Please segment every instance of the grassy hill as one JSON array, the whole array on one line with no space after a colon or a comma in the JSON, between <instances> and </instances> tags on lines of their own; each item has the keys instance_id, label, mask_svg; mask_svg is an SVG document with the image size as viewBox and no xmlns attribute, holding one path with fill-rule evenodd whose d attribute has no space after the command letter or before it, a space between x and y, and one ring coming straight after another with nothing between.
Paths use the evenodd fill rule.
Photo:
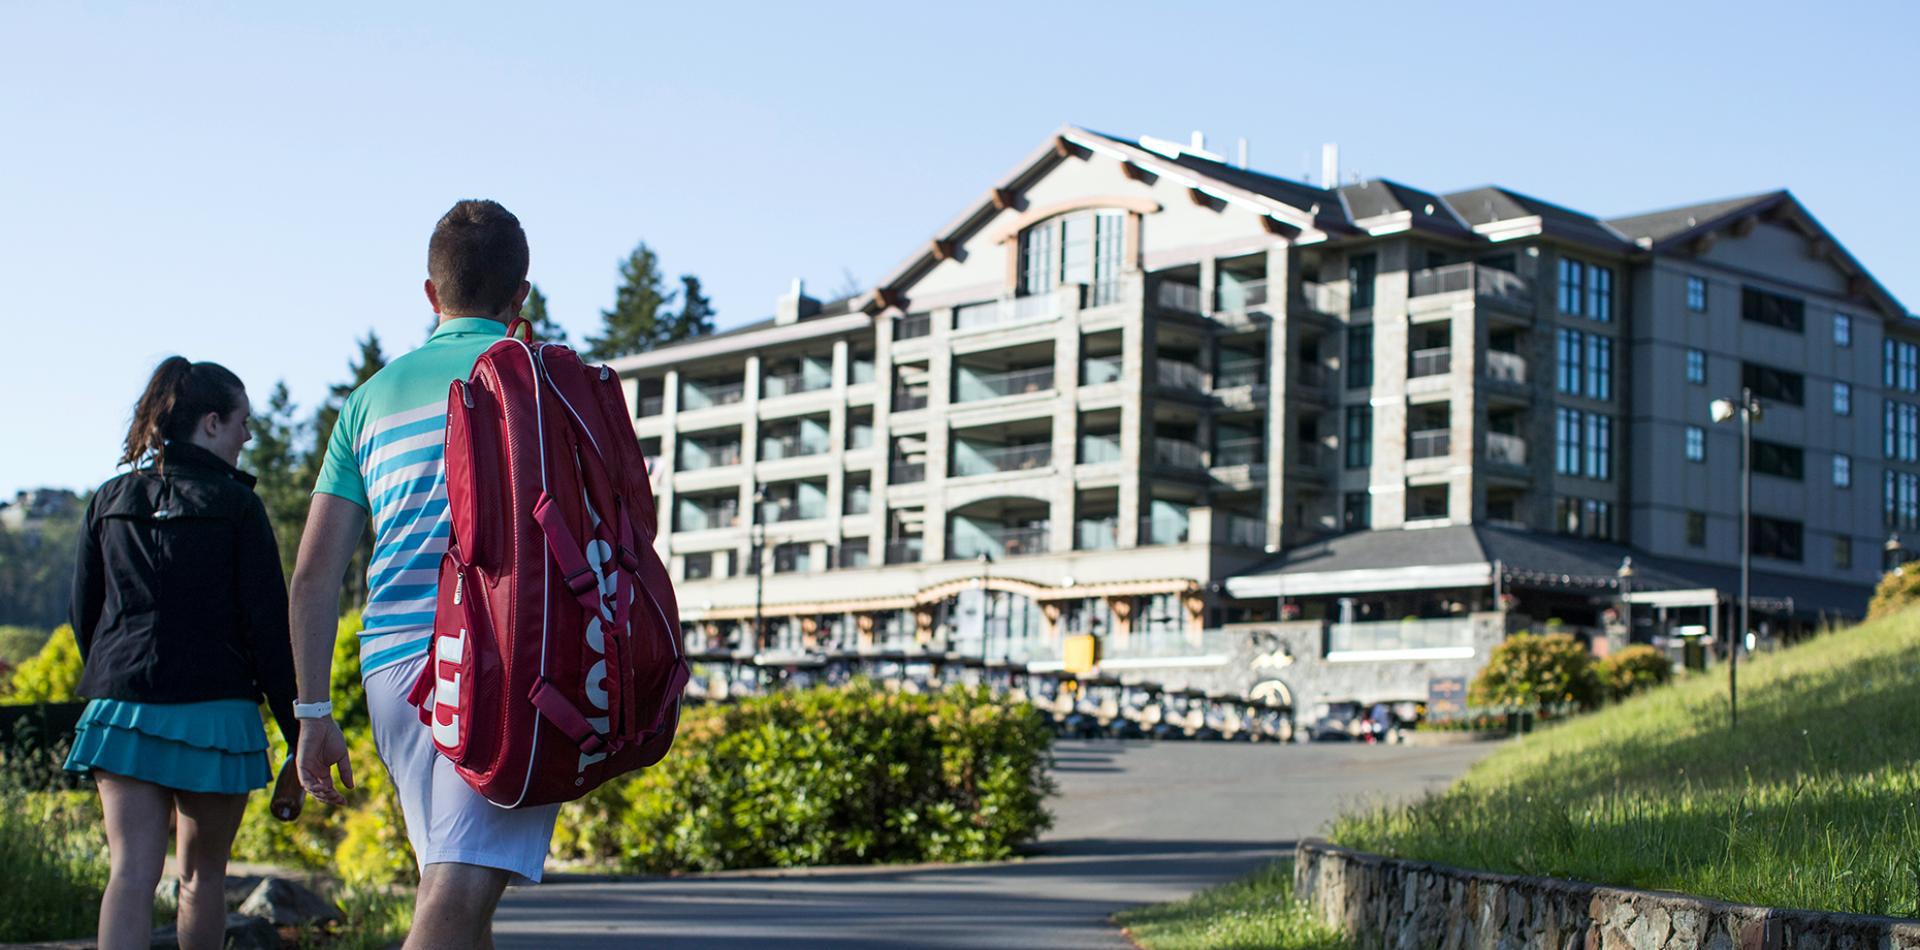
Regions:
<instances>
[{"instance_id":1,"label":"grassy hill","mask_svg":"<svg viewBox=\"0 0 1920 950\"><path fill-rule=\"evenodd\" d=\"M1678 891L1755 904L1920 917L1920 634L1920 609L1816 638L1741 666L1739 731L1730 732L1724 667L1518 740L1479 763L1449 791L1413 805L1353 815L1338 822L1331 837L1343 846L1467 867Z\"/></svg>"}]
</instances>

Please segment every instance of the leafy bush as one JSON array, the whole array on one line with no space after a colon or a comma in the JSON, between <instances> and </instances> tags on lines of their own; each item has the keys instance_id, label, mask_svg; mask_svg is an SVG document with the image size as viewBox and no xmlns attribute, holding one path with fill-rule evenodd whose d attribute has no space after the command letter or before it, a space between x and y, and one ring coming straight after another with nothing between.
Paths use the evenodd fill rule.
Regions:
<instances>
[{"instance_id":1,"label":"leafy bush","mask_svg":"<svg viewBox=\"0 0 1920 950\"><path fill-rule=\"evenodd\" d=\"M1900 566L1882 576L1869 603L1868 619L1876 619L1920 603L1920 564Z\"/></svg>"},{"instance_id":2,"label":"leafy bush","mask_svg":"<svg viewBox=\"0 0 1920 950\"><path fill-rule=\"evenodd\" d=\"M988 691L953 688L935 695L891 694L862 681L840 688L824 687L749 699L730 706L687 709L674 748L658 767L606 786L563 809L554 844L554 856L652 872L851 863L1003 859L1051 824L1042 803L1049 794L1050 730L1031 706L999 702Z\"/></svg>"},{"instance_id":3,"label":"leafy bush","mask_svg":"<svg viewBox=\"0 0 1920 950\"><path fill-rule=\"evenodd\" d=\"M55 630L33 657L20 663L12 676L8 701L15 703L73 702L83 664L71 627L64 625Z\"/></svg>"},{"instance_id":4,"label":"leafy bush","mask_svg":"<svg viewBox=\"0 0 1920 950\"><path fill-rule=\"evenodd\" d=\"M1672 661L1664 654L1650 645L1641 644L1627 647L1599 662L1598 673L1612 699L1620 699L1654 686L1662 685L1670 681L1673 675Z\"/></svg>"},{"instance_id":5,"label":"leafy bush","mask_svg":"<svg viewBox=\"0 0 1920 950\"><path fill-rule=\"evenodd\" d=\"M66 939L92 933L97 921L97 909L108 875L103 827L92 792L32 792L0 786L0 895L0 943Z\"/></svg>"},{"instance_id":6,"label":"leafy bush","mask_svg":"<svg viewBox=\"0 0 1920 950\"><path fill-rule=\"evenodd\" d=\"M1572 636L1564 634L1533 635L1522 631L1509 637L1494 649L1488 661L1469 688L1469 701L1473 706L1512 709L1528 709L1559 704L1572 704L1586 709L1598 704L1603 689L1593 656Z\"/></svg>"},{"instance_id":7,"label":"leafy bush","mask_svg":"<svg viewBox=\"0 0 1920 950\"><path fill-rule=\"evenodd\" d=\"M37 654L50 637L49 629L14 625L0 625L0 662L15 666Z\"/></svg>"}]
</instances>

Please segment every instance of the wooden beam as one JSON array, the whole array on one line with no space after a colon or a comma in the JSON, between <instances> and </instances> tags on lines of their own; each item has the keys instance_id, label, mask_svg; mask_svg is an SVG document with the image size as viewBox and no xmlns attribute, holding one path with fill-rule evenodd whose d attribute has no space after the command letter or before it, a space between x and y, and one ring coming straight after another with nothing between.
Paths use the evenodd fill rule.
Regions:
<instances>
[{"instance_id":1,"label":"wooden beam","mask_svg":"<svg viewBox=\"0 0 1920 950\"><path fill-rule=\"evenodd\" d=\"M1850 295L1856 297L1867 298L1871 296L1872 288L1872 281L1864 274L1856 274L1848 281L1848 290Z\"/></svg>"},{"instance_id":2,"label":"wooden beam","mask_svg":"<svg viewBox=\"0 0 1920 950\"><path fill-rule=\"evenodd\" d=\"M1054 154L1061 159L1079 156L1079 150L1063 136L1055 136L1052 145Z\"/></svg>"},{"instance_id":3,"label":"wooden beam","mask_svg":"<svg viewBox=\"0 0 1920 950\"><path fill-rule=\"evenodd\" d=\"M1807 253L1810 258L1822 261L1826 260L1833 250L1832 242L1824 238L1815 238L1807 243Z\"/></svg>"},{"instance_id":4,"label":"wooden beam","mask_svg":"<svg viewBox=\"0 0 1920 950\"><path fill-rule=\"evenodd\" d=\"M1689 252L1696 256L1706 254L1713 246L1717 239L1717 232L1708 232L1696 238L1689 246Z\"/></svg>"},{"instance_id":5,"label":"wooden beam","mask_svg":"<svg viewBox=\"0 0 1920 950\"><path fill-rule=\"evenodd\" d=\"M995 208L999 210L1006 210L1013 207L1015 196L1011 190L1003 188L994 188L991 193L991 200Z\"/></svg>"},{"instance_id":6,"label":"wooden beam","mask_svg":"<svg viewBox=\"0 0 1920 950\"><path fill-rule=\"evenodd\" d=\"M953 241L941 239L936 239L931 242L929 252L936 261L944 261L952 258L954 251Z\"/></svg>"},{"instance_id":7,"label":"wooden beam","mask_svg":"<svg viewBox=\"0 0 1920 950\"><path fill-rule=\"evenodd\" d=\"M1124 161L1121 166L1122 173L1127 179L1145 183L1150 182L1153 176L1146 168L1131 161Z\"/></svg>"},{"instance_id":8,"label":"wooden beam","mask_svg":"<svg viewBox=\"0 0 1920 950\"><path fill-rule=\"evenodd\" d=\"M1266 233L1278 236L1290 236L1299 230L1269 215L1263 215L1260 220L1263 229Z\"/></svg>"},{"instance_id":9,"label":"wooden beam","mask_svg":"<svg viewBox=\"0 0 1920 950\"><path fill-rule=\"evenodd\" d=\"M1216 210L1224 206L1224 201L1212 195L1197 187L1188 188L1189 199L1196 205Z\"/></svg>"},{"instance_id":10,"label":"wooden beam","mask_svg":"<svg viewBox=\"0 0 1920 950\"><path fill-rule=\"evenodd\" d=\"M874 296L882 311L900 305L901 298L897 290L890 287L875 288Z\"/></svg>"},{"instance_id":11,"label":"wooden beam","mask_svg":"<svg viewBox=\"0 0 1920 950\"><path fill-rule=\"evenodd\" d=\"M1753 232L1757 225L1757 218L1751 215L1739 219L1732 224L1731 232L1735 238L1746 238Z\"/></svg>"}]
</instances>

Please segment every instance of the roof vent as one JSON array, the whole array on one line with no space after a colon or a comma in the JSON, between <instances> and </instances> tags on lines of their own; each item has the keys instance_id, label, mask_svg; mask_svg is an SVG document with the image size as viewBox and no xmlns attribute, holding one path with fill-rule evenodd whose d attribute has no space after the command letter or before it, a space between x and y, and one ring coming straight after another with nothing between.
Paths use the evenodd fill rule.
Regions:
<instances>
[{"instance_id":1,"label":"roof vent","mask_svg":"<svg viewBox=\"0 0 1920 950\"><path fill-rule=\"evenodd\" d=\"M804 281L800 278L794 278L789 292L778 299L776 304L775 321L777 325L793 324L804 318L816 315L820 309L820 302L804 293Z\"/></svg>"},{"instance_id":2,"label":"roof vent","mask_svg":"<svg viewBox=\"0 0 1920 950\"><path fill-rule=\"evenodd\" d=\"M1339 174L1338 147L1337 143L1324 143L1322 153L1322 169L1321 176L1323 188L1332 189L1339 187Z\"/></svg>"}]
</instances>

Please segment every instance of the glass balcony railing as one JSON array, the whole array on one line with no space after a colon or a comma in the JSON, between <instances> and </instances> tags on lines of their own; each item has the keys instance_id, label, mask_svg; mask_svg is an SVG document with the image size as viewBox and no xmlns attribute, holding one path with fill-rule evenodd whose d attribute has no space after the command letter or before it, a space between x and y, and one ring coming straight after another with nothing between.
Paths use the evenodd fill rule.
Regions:
<instances>
[{"instance_id":1,"label":"glass balcony railing","mask_svg":"<svg viewBox=\"0 0 1920 950\"><path fill-rule=\"evenodd\" d=\"M897 538L888 542L885 548L885 564L895 564L916 563L922 561L923 538L917 537Z\"/></svg>"},{"instance_id":2,"label":"glass balcony railing","mask_svg":"<svg viewBox=\"0 0 1920 950\"><path fill-rule=\"evenodd\" d=\"M1120 461L1122 456L1121 442L1118 433L1110 434L1082 434L1079 445L1079 460L1081 464L1100 464Z\"/></svg>"},{"instance_id":3,"label":"glass balcony railing","mask_svg":"<svg viewBox=\"0 0 1920 950\"><path fill-rule=\"evenodd\" d=\"M929 395L923 387L918 389L908 389L896 388L892 396L891 407L894 412L904 412L922 409L928 405Z\"/></svg>"},{"instance_id":4,"label":"glass balcony railing","mask_svg":"<svg viewBox=\"0 0 1920 950\"><path fill-rule=\"evenodd\" d=\"M1497 350L1488 350L1485 355L1485 376L1491 381L1522 386L1527 383L1527 362L1525 358L1516 353Z\"/></svg>"},{"instance_id":5,"label":"glass balcony railing","mask_svg":"<svg viewBox=\"0 0 1920 950\"><path fill-rule=\"evenodd\" d=\"M738 465L741 461L741 446L737 443L705 444L690 442L683 446L678 454L680 471L688 472L720 467Z\"/></svg>"},{"instance_id":6,"label":"glass balcony railing","mask_svg":"<svg viewBox=\"0 0 1920 950\"><path fill-rule=\"evenodd\" d=\"M1153 444L1153 457L1156 464L1186 469L1197 469L1203 467L1202 449L1198 444L1187 440L1162 437L1155 437Z\"/></svg>"},{"instance_id":7,"label":"glass balcony railing","mask_svg":"<svg viewBox=\"0 0 1920 950\"><path fill-rule=\"evenodd\" d=\"M1488 432L1486 444L1486 457L1488 461L1498 464L1524 468L1527 464L1527 441L1519 436L1496 432Z\"/></svg>"},{"instance_id":8,"label":"glass balcony railing","mask_svg":"<svg viewBox=\"0 0 1920 950\"><path fill-rule=\"evenodd\" d=\"M1104 518L1094 519L1082 519L1076 522L1075 539L1075 547L1079 550L1110 550L1118 548L1118 517L1109 516Z\"/></svg>"},{"instance_id":9,"label":"glass balcony railing","mask_svg":"<svg viewBox=\"0 0 1920 950\"><path fill-rule=\"evenodd\" d=\"M1204 390L1205 386L1203 371L1197 364L1163 357L1156 360L1156 379L1159 384L1166 387L1190 390Z\"/></svg>"},{"instance_id":10,"label":"glass balcony railing","mask_svg":"<svg viewBox=\"0 0 1920 950\"><path fill-rule=\"evenodd\" d=\"M1534 291L1532 282L1516 273L1469 262L1416 271L1411 275L1410 294L1415 297L1471 290L1475 296L1521 309L1529 309L1533 306Z\"/></svg>"},{"instance_id":11,"label":"glass balcony railing","mask_svg":"<svg viewBox=\"0 0 1920 950\"><path fill-rule=\"evenodd\" d=\"M1265 363L1258 359L1223 359L1220 363L1215 375L1215 388L1223 389L1264 384L1266 380Z\"/></svg>"},{"instance_id":12,"label":"glass balcony railing","mask_svg":"<svg viewBox=\"0 0 1920 950\"><path fill-rule=\"evenodd\" d=\"M1472 650L1473 645L1473 623L1468 617L1457 617L1374 622L1332 623L1327 628L1328 654L1411 650L1458 649Z\"/></svg>"},{"instance_id":13,"label":"glass balcony railing","mask_svg":"<svg viewBox=\"0 0 1920 950\"><path fill-rule=\"evenodd\" d=\"M931 334L931 318L929 313L904 314L895 318L893 338L896 342L924 337Z\"/></svg>"},{"instance_id":14,"label":"glass balcony railing","mask_svg":"<svg viewBox=\"0 0 1920 950\"><path fill-rule=\"evenodd\" d=\"M1222 281L1216 296L1218 310L1233 312L1243 312L1264 306L1268 300L1268 284L1265 278L1234 283Z\"/></svg>"},{"instance_id":15,"label":"glass balcony railing","mask_svg":"<svg viewBox=\"0 0 1920 950\"><path fill-rule=\"evenodd\" d=\"M1199 314L1201 309L1201 291L1198 285L1169 281L1161 281L1156 286L1154 300L1157 305L1165 309L1194 314Z\"/></svg>"},{"instance_id":16,"label":"glass balcony railing","mask_svg":"<svg viewBox=\"0 0 1920 950\"><path fill-rule=\"evenodd\" d=\"M1450 429L1433 429L1412 432L1409 437L1408 454L1409 459L1437 458L1447 456L1450 451Z\"/></svg>"},{"instance_id":17,"label":"glass balcony railing","mask_svg":"<svg viewBox=\"0 0 1920 950\"><path fill-rule=\"evenodd\" d=\"M1120 379L1122 371L1122 359L1119 355L1083 358L1081 365L1081 385L1092 386L1115 382Z\"/></svg>"},{"instance_id":18,"label":"glass balcony railing","mask_svg":"<svg viewBox=\"0 0 1920 950\"><path fill-rule=\"evenodd\" d=\"M1048 442L1001 446L976 446L960 441L954 450L954 476L966 476L1032 470L1046 467L1050 463L1052 447Z\"/></svg>"},{"instance_id":19,"label":"glass balcony railing","mask_svg":"<svg viewBox=\"0 0 1920 950\"><path fill-rule=\"evenodd\" d=\"M898 485L916 483L924 481L926 467L924 462L896 462L890 468L890 483Z\"/></svg>"},{"instance_id":20,"label":"glass balcony railing","mask_svg":"<svg viewBox=\"0 0 1920 950\"><path fill-rule=\"evenodd\" d=\"M963 373L956 388L956 402L967 402L1051 390L1054 384L1054 368L1049 365L992 373Z\"/></svg>"},{"instance_id":21,"label":"glass balcony railing","mask_svg":"<svg viewBox=\"0 0 1920 950\"><path fill-rule=\"evenodd\" d=\"M1267 543L1267 525L1261 518L1236 512L1227 512L1225 518L1225 535L1228 543L1240 547L1263 549Z\"/></svg>"},{"instance_id":22,"label":"glass balcony railing","mask_svg":"<svg viewBox=\"0 0 1920 950\"><path fill-rule=\"evenodd\" d=\"M773 398L826 389L831 386L831 374L823 370L814 372L798 371L782 373L769 373L763 377L763 398Z\"/></svg>"},{"instance_id":23,"label":"glass balcony railing","mask_svg":"<svg viewBox=\"0 0 1920 950\"><path fill-rule=\"evenodd\" d=\"M683 387L680 409L684 412L740 403L744 396L744 383L737 381L719 383L689 383Z\"/></svg>"},{"instance_id":24,"label":"glass balcony railing","mask_svg":"<svg viewBox=\"0 0 1920 950\"><path fill-rule=\"evenodd\" d=\"M664 397L660 395L646 395L638 397L636 416L641 417L659 416L664 410Z\"/></svg>"},{"instance_id":25,"label":"glass balcony railing","mask_svg":"<svg viewBox=\"0 0 1920 950\"><path fill-rule=\"evenodd\" d=\"M1409 376L1415 378L1444 375L1451 371L1451 347L1437 347L1414 351L1411 356Z\"/></svg>"},{"instance_id":26,"label":"glass balcony railing","mask_svg":"<svg viewBox=\"0 0 1920 950\"><path fill-rule=\"evenodd\" d=\"M1044 522L1037 524L998 526L985 527L975 532L955 532L949 558L955 560L971 560L985 554L992 558L1015 557L1045 553L1048 541L1048 526Z\"/></svg>"},{"instance_id":27,"label":"glass balcony railing","mask_svg":"<svg viewBox=\"0 0 1920 950\"><path fill-rule=\"evenodd\" d=\"M1217 444L1212 463L1216 467L1250 465L1264 462L1264 440L1258 437L1221 438Z\"/></svg>"},{"instance_id":28,"label":"glass balcony railing","mask_svg":"<svg viewBox=\"0 0 1920 950\"><path fill-rule=\"evenodd\" d=\"M764 437L761 442L761 460L769 461L825 454L830 451L828 440L824 434L809 436L793 434Z\"/></svg>"}]
</instances>

